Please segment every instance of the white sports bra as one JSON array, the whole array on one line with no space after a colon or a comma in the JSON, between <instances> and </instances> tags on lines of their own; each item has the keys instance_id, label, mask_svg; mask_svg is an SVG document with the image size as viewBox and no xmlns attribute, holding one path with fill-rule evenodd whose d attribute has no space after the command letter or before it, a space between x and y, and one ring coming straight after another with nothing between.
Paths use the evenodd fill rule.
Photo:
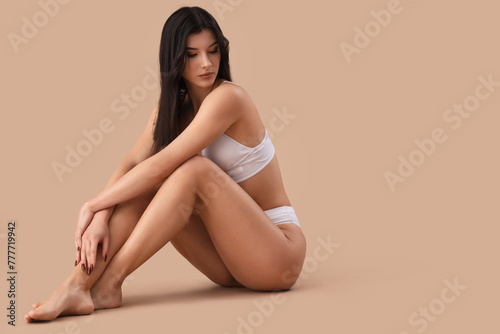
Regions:
<instances>
[{"instance_id":1,"label":"white sports bra","mask_svg":"<svg viewBox=\"0 0 500 334\"><path fill-rule=\"evenodd\" d=\"M275 149L269 137L266 129L264 138L261 143L254 147L249 147L240 143L224 133L206 148L202 150L202 155L207 157L215 163L236 182L239 183L253 176L267 166L274 156ZM223 84L227 82L237 84L230 81L224 81Z\"/></svg>"}]
</instances>

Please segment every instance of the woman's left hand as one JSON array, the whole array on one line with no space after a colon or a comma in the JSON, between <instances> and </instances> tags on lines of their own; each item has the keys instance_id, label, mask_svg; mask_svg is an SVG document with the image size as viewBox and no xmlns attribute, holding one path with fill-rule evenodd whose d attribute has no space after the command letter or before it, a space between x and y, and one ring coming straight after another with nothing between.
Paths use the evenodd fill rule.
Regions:
<instances>
[{"instance_id":1,"label":"woman's left hand","mask_svg":"<svg viewBox=\"0 0 500 334\"><path fill-rule=\"evenodd\" d=\"M91 222L94 216L94 212L90 210L88 202L84 203L79 212L78 221L75 233L75 245L77 256L76 263L80 263L80 252L82 249L82 237L85 231Z\"/></svg>"},{"instance_id":2,"label":"woman's left hand","mask_svg":"<svg viewBox=\"0 0 500 334\"><path fill-rule=\"evenodd\" d=\"M103 216L98 214L103 211L100 211L94 215L92 222L85 231L82 237L82 247L80 253L80 260L76 261L81 262L82 269L90 275L96 266L98 249L100 243L102 247L102 257L104 261L106 261L109 244L109 228L107 219L103 218Z\"/></svg>"}]
</instances>

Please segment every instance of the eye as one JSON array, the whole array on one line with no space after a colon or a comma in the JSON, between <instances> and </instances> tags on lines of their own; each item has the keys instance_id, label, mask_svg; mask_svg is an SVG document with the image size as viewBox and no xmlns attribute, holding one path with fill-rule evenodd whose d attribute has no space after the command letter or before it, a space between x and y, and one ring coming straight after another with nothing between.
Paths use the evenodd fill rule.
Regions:
<instances>
[{"instance_id":1,"label":"eye","mask_svg":"<svg viewBox=\"0 0 500 334\"><path fill-rule=\"evenodd\" d=\"M187 57L192 58L196 56L198 54L191 54L187 53ZM219 48L215 49L214 51L210 51L209 53L214 54L219 52Z\"/></svg>"}]
</instances>

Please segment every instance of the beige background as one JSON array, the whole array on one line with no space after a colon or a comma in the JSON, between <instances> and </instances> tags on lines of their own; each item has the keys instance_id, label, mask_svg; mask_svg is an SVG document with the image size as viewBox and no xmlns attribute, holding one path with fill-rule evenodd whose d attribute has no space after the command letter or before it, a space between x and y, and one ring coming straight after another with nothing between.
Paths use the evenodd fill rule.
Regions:
<instances>
[{"instance_id":1,"label":"beige background","mask_svg":"<svg viewBox=\"0 0 500 334\"><path fill-rule=\"evenodd\" d=\"M17 219L18 318L15 329L6 325L7 281L1 280L2 333L104 333L113 328L125 333L149 332L196 333L377 333L386 334L498 332L499 269L498 260L500 165L498 157L500 86L455 130L442 118L447 109L473 95L480 75L500 83L499 6L492 1L401 1L398 13L349 63L339 48L342 42L354 45L355 28L375 23L372 12L387 8L392 1L184 1L69 1L16 53L8 38L9 33L21 34L25 16L31 23L42 7L36 1L2 2L1 23L2 156L0 229L2 272L6 275L6 232L8 219ZM86 200L97 194L140 134L160 92L155 88L122 120L111 108L112 101L140 86L150 67L156 71L161 30L167 17L182 5L199 5L213 14L230 42L233 79L251 94L275 143L287 191L308 240L308 258L300 284L273 303L273 294L218 288L193 268L169 244L129 277L124 290L124 305L118 309L95 312L95 316L69 317L45 324L25 324L23 318L33 302L47 298L73 268L73 232L79 207ZM59 182L51 166L54 161L64 163L67 145L73 148L85 138L81 131L94 129L107 117L115 127L76 168ZM397 172L400 155L407 158L417 147L414 141L429 138L434 128L441 128L448 138L392 192L385 179L385 171ZM444 281L457 281L463 288L450 304L442 302L454 296ZM328 238L338 245L331 254L317 247ZM277 111L295 115L284 123L276 123ZM221 2L232 8L220 15L214 7ZM430 308L432 322L417 313ZM256 326L241 329L241 320ZM260 311L256 305L267 304L268 312ZM408 319L415 313L417 324Z\"/></svg>"}]
</instances>

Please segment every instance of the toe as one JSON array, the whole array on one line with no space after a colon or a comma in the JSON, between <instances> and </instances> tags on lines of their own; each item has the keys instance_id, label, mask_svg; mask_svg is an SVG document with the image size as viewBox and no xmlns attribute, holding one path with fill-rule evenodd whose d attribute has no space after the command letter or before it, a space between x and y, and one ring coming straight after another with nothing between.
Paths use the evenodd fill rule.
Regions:
<instances>
[{"instance_id":1,"label":"toe","mask_svg":"<svg viewBox=\"0 0 500 334\"><path fill-rule=\"evenodd\" d=\"M43 317L42 319L43 314L39 314L41 313L37 311L39 310L33 310L29 312L28 315L31 319L31 321L36 321L43 320Z\"/></svg>"},{"instance_id":2,"label":"toe","mask_svg":"<svg viewBox=\"0 0 500 334\"><path fill-rule=\"evenodd\" d=\"M28 317L33 320L36 319L36 313L32 310L28 312Z\"/></svg>"},{"instance_id":3,"label":"toe","mask_svg":"<svg viewBox=\"0 0 500 334\"><path fill-rule=\"evenodd\" d=\"M43 300L43 301L32 304L32 306L35 310L36 309L39 307L43 304L47 302L47 300Z\"/></svg>"}]
</instances>

